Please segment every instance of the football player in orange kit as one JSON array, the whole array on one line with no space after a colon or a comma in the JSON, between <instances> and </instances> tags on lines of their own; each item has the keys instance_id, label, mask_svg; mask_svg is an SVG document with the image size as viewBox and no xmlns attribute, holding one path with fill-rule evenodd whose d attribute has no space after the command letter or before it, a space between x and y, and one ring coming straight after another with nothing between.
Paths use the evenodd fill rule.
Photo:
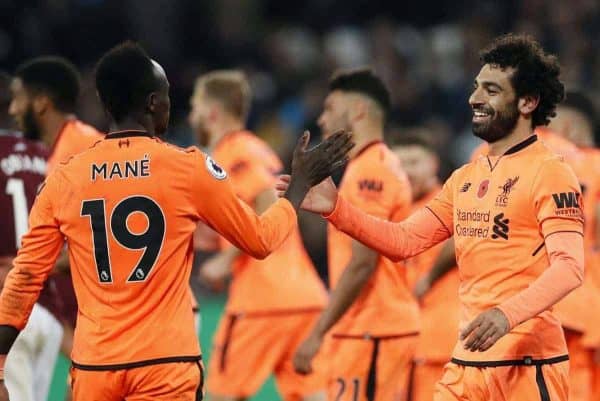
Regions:
<instances>
[{"instance_id":1,"label":"football player in orange kit","mask_svg":"<svg viewBox=\"0 0 600 401\"><path fill-rule=\"evenodd\" d=\"M460 279L459 297L461 303L460 338L434 394L434 401L568 400L569 387L567 347L560 322L552 312L552 306L582 283L584 259L583 216L580 187L571 168L536 138L534 127L547 124L565 93L559 78L560 68L555 57L546 54L531 37L510 34L498 38L481 53L482 68L476 78L469 102L473 110L473 132L491 145L489 155L457 169L446 182L438 196L401 223L390 223L367 215L339 195L331 180L327 180L309 192L303 204L306 209L323 214L339 229L393 260L401 260L418 254L454 235ZM281 191L287 187L283 179L277 186Z\"/></svg>"},{"instance_id":2,"label":"football player in orange kit","mask_svg":"<svg viewBox=\"0 0 600 401\"><path fill-rule=\"evenodd\" d=\"M223 246L222 251L201 266L201 277L210 284L221 286L226 278L233 276L226 307L214 340L214 349L208 369L207 391L211 400L239 400L251 397L271 374L275 375L279 391L284 400L325 401L326 375L324 363L311 375L299 375L292 367L290 350L295 350L311 328L327 300L327 293L303 246L299 231L296 229L281 247L264 260L257 260L228 244ZM208 148L212 158L228 172L235 193L259 214L278 200L275 190L276 174L280 173L283 165L273 150L263 141L245 128L251 101L250 87L244 73L232 70L212 71L198 78L191 102L190 123L197 133L200 143Z\"/></svg>"},{"instance_id":3,"label":"football player in orange kit","mask_svg":"<svg viewBox=\"0 0 600 401\"><path fill-rule=\"evenodd\" d=\"M435 383L440 379L444 366L451 357L455 341L454 336L440 334L458 331L459 310L458 293L459 278L457 268L453 268L426 294L416 294L420 301L420 315L421 327L414 359L414 365L411 379L409 401L432 401ZM399 158L411 184L413 196L412 210L416 211L424 206L442 190L438 175L440 161L435 148L424 135L400 135L392 149ZM415 283L417 278L425 276L432 268L444 244L439 244L427 251L406 261L412 287Z\"/></svg>"},{"instance_id":4,"label":"football player in orange kit","mask_svg":"<svg viewBox=\"0 0 600 401\"><path fill-rule=\"evenodd\" d=\"M419 328L418 306L407 284L406 270L392 261L349 237L331 226L328 231L329 277L333 290L329 304L305 341L295 354L294 363L297 370L304 373L310 372L312 359L321 347L325 334L331 330L331 341L325 349L330 367L329 396L336 400L390 400L405 396ZM341 71L332 78L323 111L318 121L325 137L342 128L352 130L357 144L340 184L340 192L354 205L369 214L390 221L400 221L410 213L412 197L409 182L398 160L383 141L383 131L389 107L389 92L381 80L369 69Z\"/></svg>"},{"instance_id":5,"label":"football player in orange kit","mask_svg":"<svg viewBox=\"0 0 600 401\"><path fill-rule=\"evenodd\" d=\"M264 258L283 243L296 224L296 211L310 185L318 183L344 161L352 145L349 134L340 133L314 148L306 150L309 134L304 134L296 148L292 165L292 183L285 199L278 201L259 216L236 197L225 170L196 148L183 149L163 143L157 136L166 132L170 110L169 85L163 69L136 44L128 42L112 49L101 58L96 68L96 86L103 105L113 120L113 131L91 148L58 167L46 180L39 192L30 215L30 227L0 296L0 379L6 354L24 325L66 238L73 280L79 304L72 356L73 400L196 400L202 397L201 355L194 327L188 283L192 261L192 237L197 221L203 220L231 242L255 257ZM0 388L0 401L8 400L3 384Z\"/></svg>"},{"instance_id":6,"label":"football player in orange kit","mask_svg":"<svg viewBox=\"0 0 600 401\"><path fill-rule=\"evenodd\" d=\"M597 274L597 259L594 251L596 228L595 212L597 207L599 182L597 173L600 160L597 149L593 148L593 131L589 116L593 116L593 105L586 101L583 95L571 92L566 94L566 100L557 106L556 115L547 127L537 127L536 132L540 139L554 152L564 157L565 162L572 167L582 189L582 195L585 211L584 239L586 245L585 264L586 278L583 285L556 304L555 313L564 328L570 358L569 381L570 379L569 396L570 401L588 401L592 393L592 376L595 366L593 359L593 350L600 347L600 331L593 313L600 308L600 295L593 281ZM473 160L486 155L489 147L484 143L474 151ZM584 346L584 334L587 340Z\"/></svg>"}]
</instances>

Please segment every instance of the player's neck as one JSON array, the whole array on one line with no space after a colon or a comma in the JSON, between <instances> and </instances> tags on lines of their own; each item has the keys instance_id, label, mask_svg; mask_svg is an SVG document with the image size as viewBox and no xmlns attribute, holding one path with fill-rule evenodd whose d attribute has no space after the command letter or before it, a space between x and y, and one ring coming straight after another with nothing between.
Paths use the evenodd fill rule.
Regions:
<instances>
[{"instance_id":1,"label":"player's neck","mask_svg":"<svg viewBox=\"0 0 600 401\"><path fill-rule=\"evenodd\" d=\"M210 137L210 141L207 147L212 151L222 139L230 133L237 132L245 130L245 125L240 121L235 120L231 120L224 123L216 125L213 129Z\"/></svg>"},{"instance_id":2,"label":"player's neck","mask_svg":"<svg viewBox=\"0 0 600 401\"><path fill-rule=\"evenodd\" d=\"M354 148L349 152L349 156L351 159L355 157L359 154L369 145L374 142L379 141L383 141L383 129L380 127L375 127L366 125L362 127L358 126L353 127L353 141L355 144Z\"/></svg>"},{"instance_id":3,"label":"player's neck","mask_svg":"<svg viewBox=\"0 0 600 401\"><path fill-rule=\"evenodd\" d=\"M514 146L520 143L529 137L534 133L531 127L531 120L519 119L517 125L513 131L508 135L504 138L497 141L489 144L489 156L499 156L503 155L507 151Z\"/></svg>"},{"instance_id":4,"label":"player's neck","mask_svg":"<svg viewBox=\"0 0 600 401\"><path fill-rule=\"evenodd\" d=\"M60 113L55 111L51 111L46 115L40 125L41 134L42 140L47 146L51 147L54 143L62 130L67 123L68 122L76 118L74 114L66 113Z\"/></svg>"},{"instance_id":5,"label":"player's neck","mask_svg":"<svg viewBox=\"0 0 600 401\"><path fill-rule=\"evenodd\" d=\"M151 120L143 123L139 120L144 120L135 116L126 117L118 123L113 121L110 127L110 132L131 131L143 131L147 132L154 137L155 133L154 127Z\"/></svg>"}]
</instances>

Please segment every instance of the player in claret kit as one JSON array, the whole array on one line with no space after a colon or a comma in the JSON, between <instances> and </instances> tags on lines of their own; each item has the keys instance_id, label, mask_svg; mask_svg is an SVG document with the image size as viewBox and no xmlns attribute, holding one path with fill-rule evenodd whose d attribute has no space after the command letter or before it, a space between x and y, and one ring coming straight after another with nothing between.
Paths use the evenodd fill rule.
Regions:
<instances>
[{"instance_id":1,"label":"player in claret kit","mask_svg":"<svg viewBox=\"0 0 600 401\"><path fill-rule=\"evenodd\" d=\"M0 366L19 332L24 327L45 280L61 250L66 237L75 291L79 305L72 356L73 400L196 400L202 397L202 371L188 284L192 261L192 236L198 221L204 221L235 245L255 257L264 258L281 245L296 226L296 211L310 186L320 182L346 159L346 154L352 146L349 134L343 132L307 151L308 135L303 136L295 150L292 168L292 183L285 199L279 200L260 216L238 199L224 170L197 148L183 149L166 144L158 139L167 129L170 105L168 81L163 68L134 43L127 42L107 52L98 63L96 70L96 86L103 105L113 120L113 131L91 148L58 167L46 180L39 191L30 215L30 226L0 296ZM0 400L8 400L5 388L1 385Z\"/></svg>"},{"instance_id":2,"label":"player in claret kit","mask_svg":"<svg viewBox=\"0 0 600 401\"><path fill-rule=\"evenodd\" d=\"M4 135L0 135L0 205L1 215L0 236L3 240L0 246L0 285L2 284L21 245L21 237L27 230L28 213L34 201L38 189L46 175L46 162L49 155L48 149L32 131L23 131L24 137L6 128ZM35 303L28 324L18 337L6 360L5 382L12 399L27 401L46 401L63 333L60 323L43 305ZM0 112L0 120L8 125L10 96L9 86L11 79L9 75L0 74L0 97L7 99L3 104L4 108Z\"/></svg>"},{"instance_id":3,"label":"player in claret kit","mask_svg":"<svg viewBox=\"0 0 600 401\"><path fill-rule=\"evenodd\" d=\"M531 37L510 34L498 38L481 53L482 67L476 78L469 102L473 110L473 132L489 143L489 155L457 169L446 182L438 196L401 223L386 222L365 214L338 193L331 180L327 180L309 192L302 207L326 215L328 220L340 230L393 260L399 260L416 255L453 236L460 275L459 295L461 304L460 338L434 394L434 401L469 400L567 400L569 389L567 348L561 324L551 310L552 306L582 283L584 262L583 217L580 186L571 168L536 138L534 127L547 124L557 105L564 97L564 88L559 79L560 69L556 58L545 53ZM286 183L282 180L278 187L283 191Z\"/></svg>"},{"instance_id":4,"label":"player in claret kit","mask_svg":"<svg viewBox=\"0 0 600 401\"><path fill-rule=\"evenodd\" d=\"M73 156L89 148L104 136L94 128L77 119L75 111L80 90L80 78L77 69L66 59L53 56L46 56L30 59L18 66L11 84L11 101L9 111L20 129L26 137L35 138L45 144L50 150L46 175ZM68 271L69 265L67 254L63 252L57 263L56 273L50 275L38 300L39 304L49 311L55 320L61 324L54 335L62 336L62 350L65 355L69 355L72 347L73 331L77 314L77 305L71 278ZM58 326L54 325L47 327L48 332Z\"/></svg>"},{"instance_id":5,"label":"player in claret kit","mask_svg":"<svg viewBox=\"0 0 600 401\"><path fill-rule=\"evenodd\" d=\"M214 349L208 369L207 390L212 400L243 400L255 394L270 374L274 373L280 394L286 400L325 400L326 375L324 362L310 375L299 375L294 371L291 361L292 353L308 333L327 300L326 291L303 246L299 231L295 229L281 247L264 260L258 260L227 244L222 246L222 251L202 265L200 272L202 278L212 285L221 286L228 276L233 276L226 307L214 340ZM190 122L196 131L201 144L207 146L214 160L227 171L235 192L245 202L259 213L265 210L278 199L275 190L276 174L281 173L282 163L273 150L263 141L245 128L251 100L250 85L241 71L221 70L211 72L198 78L191 104Z\"/></svg>"}]
</instances>

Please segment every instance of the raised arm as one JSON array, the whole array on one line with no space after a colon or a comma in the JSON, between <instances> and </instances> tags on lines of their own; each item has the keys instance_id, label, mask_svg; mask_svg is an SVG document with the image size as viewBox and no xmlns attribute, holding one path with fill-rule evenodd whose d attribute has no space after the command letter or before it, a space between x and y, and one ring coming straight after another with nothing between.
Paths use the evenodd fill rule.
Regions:
<instances>
[{"instance_id":1,"label":"raised arm","mask_svg":"<svg viewBox=\"0 0 600 401\"><path fill-rule=\"evenodd\" d=\"M405 220L399 223L389 222L370 216L356 208L339 196L334 211L326 217L335 227L372 249L394 261L402 260L416 255L443 241L451 236L452 232L430 208L426 207L418 210Z\"/></svg>"},{"instance_id":2,"label":"raised arm","mask_svg":"<svg viewBox=\"0 0 600 401\"><path fill-rule=\"evenodd\" d=\"M309 138L308 132L301 138L295 150L291 182L283 198L278 200L259 216L244 202L238 198L224 171L205 155L198 155L202 164L207 166L192 177L196 180L194 187L196 203L200 217L236 247L255 258L262 259L266 257L283 243L297 223L296 212L310 187L323 180L347 160L347 153L353 145L350 134L339 132L315 147L306 149Z\"/></svg>"}]
</instances>

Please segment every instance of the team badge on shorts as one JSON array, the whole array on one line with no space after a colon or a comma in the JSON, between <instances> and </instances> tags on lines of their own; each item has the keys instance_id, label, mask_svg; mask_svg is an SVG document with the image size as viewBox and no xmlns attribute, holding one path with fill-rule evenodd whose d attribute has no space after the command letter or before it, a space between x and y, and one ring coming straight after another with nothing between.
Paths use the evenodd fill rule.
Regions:
<instances>
[{"instance_id":1,"label":"team badge on shorts","mask_svg":"<svg viewBox=\"0 0 600 401\"><path fill-rule=\"evenodd\" d=\"M487 194L489 186L489 179L486 179L480 183L477 194L478 198L482 198Z\"/></svg>"},{"instance_id":2,"label":"team badge on shorts","mask_svg":"<svg viewBox=\"0 0 600 401\"><path fill-rule=\"evenodd\" d=\"M226 171L222 168L211 158L207 156L206 159L206 166L208 170L211 174L214 177L219 180L224 180L227 176L227 175Z\"/></svg>"}]
</instances>

